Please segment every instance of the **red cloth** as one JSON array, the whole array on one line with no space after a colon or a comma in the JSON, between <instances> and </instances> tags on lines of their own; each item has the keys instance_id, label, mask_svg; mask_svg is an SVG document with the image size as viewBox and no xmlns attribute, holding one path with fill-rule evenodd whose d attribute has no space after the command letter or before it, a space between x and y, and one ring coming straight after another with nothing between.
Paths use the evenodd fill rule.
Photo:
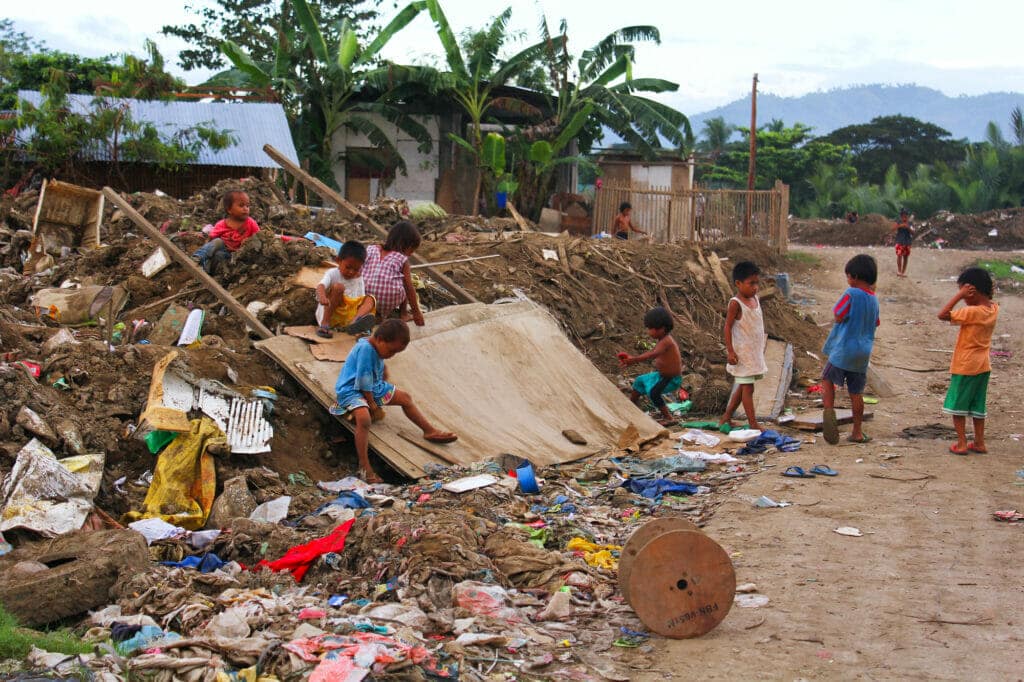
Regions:
<instances>
[{"instance_id":1,"label":"red cloth","mask_svg":"<svg viewBox=\"0 0 1024 682\"><path fill-rule=\"evenodd\" d=\"M290 548L281 558L271 562L261 561L255 566L254 570L264 566L275 572L287 570L292 573L297 582L301 582L312 563L322 555L333 552L337 553L343 551L347 537L354 522L354 518L339 526L330 534L324 537L313 540L308 543Z\"/></svg>"},{"instance_id":2,"label":"red cloth","mask_svg":"<svg viewBox=\"0 0 1024 682\"><path fill-rule=\"evenodd\" d=\"M230 227L224 219L215 224L209 236L211 240L218 238L222 239L227 249L231 252L237 251L247 239L260 230L257 222L248 216L241 230Z\"/></svg>"}]
</instances>

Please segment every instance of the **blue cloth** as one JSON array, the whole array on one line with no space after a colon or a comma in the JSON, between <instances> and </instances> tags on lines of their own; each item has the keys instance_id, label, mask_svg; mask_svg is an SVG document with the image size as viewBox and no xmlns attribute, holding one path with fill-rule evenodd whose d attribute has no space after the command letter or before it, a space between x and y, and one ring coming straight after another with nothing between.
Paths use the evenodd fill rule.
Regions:
<instances>
[{"instance_id":1,"label":"blue cloth","mask_svg":"<svg viewBox=\"0 0 1024 682\"><path fill-rule=\"evenodd\" d=\"M345 411L366 406L363 392L371 392L378 404L386 403L389 398L389 394L393 394L395 387L384 380L384 362L368 339L364 338L359 340L348 355L337 380L335 387L338 404Z\"/></svg>"},{"instance_id":2,"label":"blue cloth","mask_svg":"<svg viewBox=\"0 0 1024 682\"><path fill-rule=\"evenodd\" d=\"M773 430L765 430L759 437L749 442L735 454L742 456L762 453L766 451L768 447L774 447L783 452L793 452L799 450L802 442L798 439L783 435Z\"/></svg>"},{"instance_id":3,"label":"blue cloth","mask_svg":"<svg viewBox=\"0 0 1024 682\"><path fill-rule=\"evenodd\" d=\"M662 478L654 479L645 479L629 478L622 485L634 493L650 499L659 500L665 494L695 494L699 491L697 485L677 482Z\"/></svg>"},{"instance_id":4,"label":"blue cloth","mask_svg":"<svg viewBox=\"0 0 1024 682\"><path fill-rule=\"evenodd\" d=\"M358 493L354 491L342 491L336 498L318 508L313 515L317 515L321 514L328 508L332 506L339 506L346 509L363 509L371 507L370 503Z\"/></svg>"},{"instance_id":5,"label":"blue cloth","mask_svg":"<svg viewBox=\"0 0 1024 682\"><path fill-rule=\"evenodd\" d=\"M160 642L171 642L180 639L180 635L174 632L170 631L165 632L158 627L146 625L141 627L138 633L131 638L115 644L115 649L120 655L125 656L139 650L143 650L149 648L154 644Z\"/></svg>"},{"instance_id":6,"label":"blue cloth","mask_svg":"<svg viewBox=\"0 0 1024 682\"><path fill-rule=\"evenodd\" d=\"M827 355L830 363L837 368L853 372L867 372L870 357L872 352L879 315L879 307L877 297L859 288L851 287L846 290L844 297L849 297L849 311L841 322L835 323L823 347L823 353Z\"/></svg>"},{"instance_id":7,"label":"blue cloth","mask_svg":"<svg viewBox=\"0 0 1024 682\"><path fill-rule=\"evenodd\" d=\"M161 562L162 565L174 567L198 569L202 573L209 573L219 569L227 563L222 560L216 554L211 552L200 556L196 555L187 557L179 562Z\"/></svg>"}]
</instances>

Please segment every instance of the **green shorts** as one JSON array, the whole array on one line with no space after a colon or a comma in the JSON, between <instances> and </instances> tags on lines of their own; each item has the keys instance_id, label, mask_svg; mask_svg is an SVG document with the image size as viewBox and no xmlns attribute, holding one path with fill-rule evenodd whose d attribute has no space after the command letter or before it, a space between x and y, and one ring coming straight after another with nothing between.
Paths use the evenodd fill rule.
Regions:
<instances>
[{"instance_id":1,"label":"green shorts","mask_svg":"<svg viewBox=\"0 0 1024 682\"><path fill-rule=\"evenodd\" d=\"M944 403L943 412L956 416L979 418L984 419L987 414L986 406L987 388L990 376L990 371L975 375L951 375L950 385Z\"/></svg>"},{"instance_id":2,"label":"green shorts","mask_svg":"<svg viewBox=\"0 0 1024 682\"><path fill-rule=\"evenodd\" d=\"M739 385L748 384L753 384L757 381L762 380L765 376L763 373L758 375L748 376L738 376L734 377L734 383Z\"/></svg>"}]
</instances>

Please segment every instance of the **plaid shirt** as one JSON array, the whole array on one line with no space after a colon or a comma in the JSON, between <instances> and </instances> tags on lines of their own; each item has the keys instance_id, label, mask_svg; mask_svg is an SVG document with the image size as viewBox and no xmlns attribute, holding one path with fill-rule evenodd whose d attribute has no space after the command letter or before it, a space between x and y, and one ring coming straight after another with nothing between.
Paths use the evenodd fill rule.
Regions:
<instances>
[{"instance_id":1,"label":"plaid shirt","mask_svg":"<svg viewBox=\"0 0 1024 682\"><path fill-rule=\"evenodd\" d=\"M400 252L392 251L382 257L382 248L377 245L369 245L367 249L367 257L362 269L362 277L365 284L366 293L375 299L377 311L382 315L386 316L402 305L406 300L403 270L408 258Z\"/></svg>"}]
</instances>

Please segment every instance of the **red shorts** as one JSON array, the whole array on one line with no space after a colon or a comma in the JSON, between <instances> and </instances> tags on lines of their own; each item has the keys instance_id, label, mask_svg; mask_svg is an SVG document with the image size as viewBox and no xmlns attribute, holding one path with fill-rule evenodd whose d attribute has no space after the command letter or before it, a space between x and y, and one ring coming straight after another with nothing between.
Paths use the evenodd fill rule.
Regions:
<instances>
[{"instance_id":1,"label":"red shorts","mask_svg":"<svg viewBox=\"0 0 1024 682\"><path fill-rule=\"evenodd\" d=\"M904 245L898 244L895 245L896 255L899 256L909 256L911 251L911 245Z\"/></svg>"}]
</instances>

